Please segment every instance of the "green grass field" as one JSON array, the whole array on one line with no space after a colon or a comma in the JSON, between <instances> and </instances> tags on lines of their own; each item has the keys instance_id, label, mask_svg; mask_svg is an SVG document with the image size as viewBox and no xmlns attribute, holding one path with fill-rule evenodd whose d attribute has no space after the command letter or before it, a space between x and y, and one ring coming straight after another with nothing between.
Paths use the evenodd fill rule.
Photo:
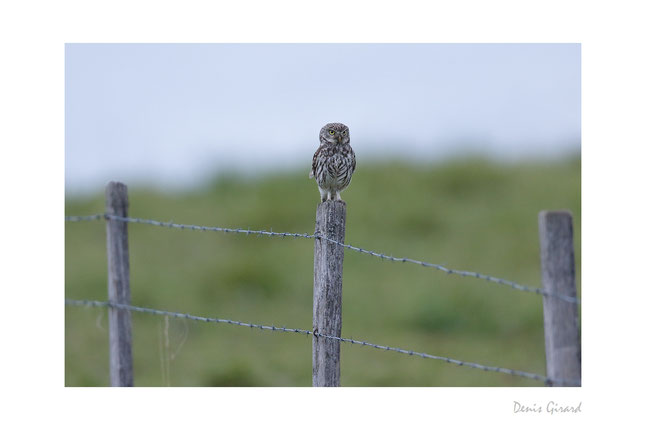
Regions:
<instances>
[{"instance_id":1,"label":"green grass field","mask_svg":"<svg viewBox=\"0 0 646 430\"><path fill-rule=\"evenodd\" d=\"M450 268L475 271L540 288L540 270L537 216L542 209L570 209L574 216L577 277L580 273L581 176L579 156L564 161L499 164L476 159L451 161L440 165L360 163L350 188L342 195L347 204L346 243L391 255L442 264ZM545 374L541 296L478 280L456 276L412 264L395 263L345 250L343 297L343 336L473 362ZM185 231L146 225L129 224L132 305L293 328L311 329L313 246L311 239L257 237L213 232ZM210 324L136 313L132 314L135 386L311 386L311 339L303 335L255 330L222 324ZM312 233L319 192L305 170L250 179L231 175L220 177L209 185L191 192L167 193L129 186L130 216L189 224ZM539 382L356 345L341 344L341 383L345 386L539 386ZM106 309L67 307L65 323L65 380L67 386L109 386L107 314ZM65 224L65 297L72 299L106 300L107 295L104 221ZM65 215L84 215L104 212L102 193L90 198L67 198Z\"/></svg>"}]
</instances>

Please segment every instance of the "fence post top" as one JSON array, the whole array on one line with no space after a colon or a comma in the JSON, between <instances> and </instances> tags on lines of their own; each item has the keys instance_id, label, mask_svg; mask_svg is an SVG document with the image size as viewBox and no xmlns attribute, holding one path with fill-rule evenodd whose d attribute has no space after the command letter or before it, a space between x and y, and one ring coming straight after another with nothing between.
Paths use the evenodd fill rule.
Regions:
<instances>
[{"instance_id":1,"label":"fence post top","mask_svg":"<svg viewBox=\"0 0 646 430\"><path fill-rule=\"evenodd\" d=\"M117 181L109 181L107 185L106 186L106 190L117 189L121 188L126 189L127 189L127 187L124 183Z\"/></svg>"},{"instance_id":2,"label":"fence post top","mask_svg":"<svg viewBox=\"0 0 646 430\"><path fill-rule=\"evenodd\" d=\"M544 210L539 212L539 219L543 218L562 217L572 217L572 212L569 210L563 209L559 209L561 210Z\"/></svg>"},{"instance_id":3,"label":"fence post top","mask_svg":"<svg viewBox=\"0 0 646 430\"><path fill-rule=\"evenodd\" d=\"M117 215L125 216L129 205L128 198L128 193L127 186L121 182L111 181L107 184L105 193L106 203L106 213Z\"/></svg>"},{"instance_id":4,"label":"fence post top","mask_svg":"<svg viewBox=\"0 0 646 430\"><path fill-rule=\"evenodd\" d=\"M341 200L327 200L323 202L319 202L318 207L331 206L347 206L345 201Z\"/></svg>"}]
</instances>

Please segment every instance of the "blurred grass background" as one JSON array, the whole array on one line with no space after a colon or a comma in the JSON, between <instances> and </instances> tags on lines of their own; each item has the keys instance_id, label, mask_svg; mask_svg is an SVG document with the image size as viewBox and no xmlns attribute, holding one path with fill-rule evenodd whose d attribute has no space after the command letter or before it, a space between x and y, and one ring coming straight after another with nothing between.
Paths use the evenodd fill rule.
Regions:
<instances>
[{"instance_id":1,"label":"blurred grass background","mask_svg":"<svg viewBox=\"0 0 646 430\"><path fill-rule=\"evenodd\" d=\"M361 164L343 198L347 203L346 243L387 254L442 264L450 268L476 271L532 286L541 287L537 216L541 209L570 209L574 217L577 276L580 283L581 168L579 155L564 160L497 163L482 159L454 160L437 165L377 162ZM484 364L545 374L541 297L484 281L453 276L417 265L392 263L346 249L344 266L343 336ZM274 238L171 229L145 225L129 224L132 304L145 307L295 328L311 328L313 241L304 239ZM135 386L311 386L311 339L301 335L268 332L220 324L210 324L132 313ZM180 223L312 233L318 194L314 181L307 179L307 170L252 178L224 174L205 187L188 192L168 193L130 186L130 216ZM537 381L342 343L341 378L342 386L541 386ZM65 380L67 386L109 386L107 315L106 309L66 307L65 330ZM101 221L65 224L65 298L103 300L107 299L105 225ZM66 199L66 215L85 215L104 212L103 194ZM171 357L166 372L161 358Z\"/></svg>"}]
</instances>

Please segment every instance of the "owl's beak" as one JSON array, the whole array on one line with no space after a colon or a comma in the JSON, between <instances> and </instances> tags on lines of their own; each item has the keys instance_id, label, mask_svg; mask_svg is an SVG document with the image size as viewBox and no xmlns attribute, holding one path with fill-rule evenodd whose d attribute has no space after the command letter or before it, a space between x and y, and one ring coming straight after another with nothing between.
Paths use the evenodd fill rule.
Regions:
<instances>
[{"instance_id":1,"label":"owl's beak","mask_svg":"<svg viewBox=\"0 0 646 430\"><path fill-rule=\"evenodd\" d=\"M337 143L341 143L342 141L342 135L339 134L336 139L337 141Z\"/></svg>"}]
</instances>

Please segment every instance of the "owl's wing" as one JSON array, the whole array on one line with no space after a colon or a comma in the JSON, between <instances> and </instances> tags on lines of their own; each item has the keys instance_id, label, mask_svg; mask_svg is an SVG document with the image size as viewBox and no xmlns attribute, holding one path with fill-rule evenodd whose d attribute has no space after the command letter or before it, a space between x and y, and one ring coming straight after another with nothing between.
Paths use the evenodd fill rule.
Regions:
<instances>
[{"instance_id":1,"label":"owl's wing","mask_svg":"<svg viewBox=\"0 0 646 430\"><path fill-rule=\"evenodd\" d=\"M316 151L314 154L312 162L312 166L309 176L310 179L314 177L314 173L316 169L316 162L322 147L321 145Z\"/></svg>"}]
</instances>

